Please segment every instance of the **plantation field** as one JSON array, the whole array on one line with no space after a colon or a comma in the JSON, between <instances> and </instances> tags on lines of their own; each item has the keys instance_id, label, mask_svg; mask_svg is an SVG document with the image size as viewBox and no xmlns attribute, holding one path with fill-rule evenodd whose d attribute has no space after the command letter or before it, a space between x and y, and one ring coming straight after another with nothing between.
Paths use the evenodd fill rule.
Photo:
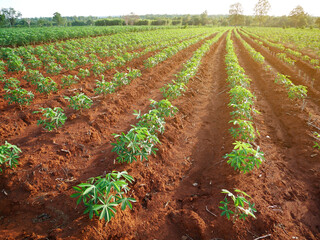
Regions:
<instances>
[{"instance_id":1,"label":"plantation field","mask_svg":"<svg viewBox=\"0 0 320 240\"><path fill-rule=\"evenodd\" d=\"M0 51L0 164L0 239L242 239L320 239L320 134L320 70L318 49L298 43L288 34L309 35L307 31L289 32L285 29L221 28L148 29L90 36L40 44L15 47L2 47ZM229 191L233 193L239 204L234 204ZM17 146L21 152L12 147L6 143Z\"/></svg>"}]
</instances>

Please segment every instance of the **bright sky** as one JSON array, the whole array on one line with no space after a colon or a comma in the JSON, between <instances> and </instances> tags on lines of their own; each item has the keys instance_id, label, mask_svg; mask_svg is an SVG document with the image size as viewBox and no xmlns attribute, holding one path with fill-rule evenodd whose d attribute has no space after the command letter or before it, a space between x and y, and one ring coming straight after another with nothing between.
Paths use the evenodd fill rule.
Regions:
<instances>
[{"instance_id":1,"label":"bright sky","mask_svg":"<svg viewBox=\"0 0 320 240\"><path fill-rule=\"evenodd\" d=\"M200 14L206 10L207 10L209 15L214 14L228 14L230 5L239 2L242 4L244 10L244 14L249 15L253 15L253 9L258 0L171 0L156 0L158 1L147 0L66 0L0 0L0 8L7 8L12 7L22 13L22 17L26 18L31 17L52 17L54 12L59 12L63 16L120 16L133 12L138 15L151 14ZM275 16L288 15L292 9L299 5L301 5L307 13L313 16L320 16L320 0L269 0L271 7L269 14Z\"/></svg>"}]
</instances>

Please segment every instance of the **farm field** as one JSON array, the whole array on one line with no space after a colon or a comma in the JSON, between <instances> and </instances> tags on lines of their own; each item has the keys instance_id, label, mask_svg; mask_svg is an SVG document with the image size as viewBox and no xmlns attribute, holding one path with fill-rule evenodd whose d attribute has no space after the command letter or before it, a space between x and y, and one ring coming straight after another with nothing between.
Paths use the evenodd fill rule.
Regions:
<instances>
[{"instance_id":1,"label":"farm field","mask_svg":"<svg viewBox=\"0 0 320 240\"><path fill-rule=\"evenodd\" d=\"M11 168L2 163L0 177L0 239L240 239L320 239L320 134L320 98L320 81L319 48L294 45L286 30L280 39L282 29L242 28L203 27L197 28L144 29L110 34L94 34L81 38L16 47L2 47L0 51L0 144L11 143L21 149L16 167ZM93 208L84 205L79 197L92 192L93 181L82 186L88 179L108 174L113 171L126 171L134 180L127 176L128 186L122 181L116 182L126 194L118 194L122 206L127 207L123 212L119 206L109 205L104 212L97 204L104 201L101 196ZM236 188L250 195L250 207L245 216L245 220L221 216L221 202L226 198L223 188L233 192ZM43 112L61 108L58 122L46 122ZM82 98L82 105L75 105L75 97L80 94L88 98ZM84 210L101 216L90 217ZM120 192L113 184L113 193ZM299 30L298 35L302 36L305 31Z\"/></svg>"}]
</instances>

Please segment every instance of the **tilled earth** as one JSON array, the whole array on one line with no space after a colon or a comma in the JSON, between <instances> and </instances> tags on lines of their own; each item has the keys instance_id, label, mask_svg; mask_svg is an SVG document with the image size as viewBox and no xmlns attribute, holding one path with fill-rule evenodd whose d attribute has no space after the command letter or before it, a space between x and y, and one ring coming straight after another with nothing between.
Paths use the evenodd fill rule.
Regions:
<instances>
[{"instance_id":1,"label":"tilled earth","mask_svg":"<svg viewBox=\"0 0 320 240\"><path fill-rule=\"evenodd\" d=\"M266 160L260 168L246 174L237 173L226 162L223 156L231 151L233 141L229 132L230 114L226 67L224 61L226 42L226 33L220 40L214 44L203 59L197 75L189 82L187 93L171 103L179 108L179 113L167 121L165 133L160 137L161 143L157 155L150 157L149 162L138 162L128 165L115 163L116 155L111 152L114 133L126 132L137 121L133 115L133 110L149 111L149 99L159 100L163 98L159 88L170 82L203 41L189 47L151 69L143 69L143 60L155 53L129 62L122 70L128 67L141 69L143 75L109 96L95 98L92 108L79 113L67 108L68 102L62 97L79 89L89 96L94 96L95 78L91 77L68 89L46 97L38 95L30 106L20 109L15 106L9 106L1 97L0 102L1 138L19 146L23 152L17 169L4 171L0 179L0 239L225 239L253 239L267 235L266 239L320 239L320 170L320 153L313 148L312 127L307 123L319 121L320 96L318 90L305 81L303 76L281 62L274 56L248 38L243 38L264 55L274 71L291 76L294 83L308 85L309 91L306 108L301 111L301 102L288 99L286 91L274 82L274 75L252 60L240 41L233 37L234 44L239 61L251 80L251 90L257 97L255 108L262 113L255 116L254 122L260 133L257 143L265 154ZM96 218L91 220L83 213L83 205L76 206L76 200L69 197L74 191L72 187L91 177L100 175L113 170L125 170L137 180L131 185L133 197L137 199L133 210L119 211L111 222L107 223ZM232 222L220 215L219 203L224 197L220 190L238 188L250 195L257 208L256 219L249 218L245 221ZM48 132L36 124L39 116L31 113L41 107L57 107L66 108L67 123L56 131ZM112 76L115 72L109 71L107 75ZM22 87L33 88L27 84Z\"/></svg>"}]
</instances>

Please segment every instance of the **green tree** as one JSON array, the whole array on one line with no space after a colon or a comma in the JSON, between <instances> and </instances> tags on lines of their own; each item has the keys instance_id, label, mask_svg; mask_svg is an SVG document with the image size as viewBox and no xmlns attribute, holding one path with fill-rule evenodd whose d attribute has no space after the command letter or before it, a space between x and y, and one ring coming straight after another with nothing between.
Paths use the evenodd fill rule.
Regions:
<instances>
[{"instance_id":1,"label":"green tree","mask_svg":"<svg viewBox=\"0 0 320 240\"><path fill-rule=\"evenodd\" d=\"M300 5L299 5L296 7L290 12L289 17L289 18L291 22L294 27L305 27L307 25L308 15Z\"/></svg>"},{"instance_id":2,"label":"green tree","mask_svg":"<svg viewBox=\"0 0 320 240\"><path fill-rule=\"evenodd\" d=\"M56 26L60 26L64 24L64 20L61 15L60 13L56 12L53 14L53 21L58 25Z\"/></svg>"},{"instance_id":3,"label":"green tree","mask_svg":"<svg viewBox=\"0 0 320 240\"><path fill-rule=\"evenodd\" d=\"M255 5L254 10L254 14L256 18L259 23L259 26L261 26L266 20L267 15L271 7L270 2L269 4L268 0L259 0L257 4Z\"/></svg>"},{"instance_id":4,"label":"green tree","mask_svg":"<svg viewBox=\"0 0 320 240\"><path fill-rule=\"evenodd\" d=\"M244 19L243 12L243 8L241 4L241 3L237 2L239 3L237 3L230 5L229 14L229 20L231 25L238 26L243 25Z\"/></svg>"},{"instance_id":5,"label":"green tree","mask_svg":"<svg viewBox=\"0 0 320 240\"><path fill-rule=\"evenodd\" d=\"M315 22L315 23L318 27L319 29L320 27L320 17L318 17Z\"/></svg>"},{"instance_id":6,"label":"green tree","mask_svg":"<svg viewBox=\"0 0 320 240\"><path fill-rule=\"evenodd\" d=\"M23 15L19 12L18 12L13 8L2 8L1 13L2 11L2 13L5 17L5 18L10 24L10 26L13 26L18 18L22 16Z\"/></svg>"},{"instance_id":7,"label":"green tree","mask_svg":"<svg viewBox=\"0 0 320 240\"><path fill-rule=\"evenodd\" d=\"M128 15L125 15L123 18L125 22L126 25L135 25L133 24L139 20L139 16L132 12Z\"/></svg>"},{"instance_id":8,"label":"green tree","mask_svg":"<svg viewBox=\"0 0 320 240\"><path fill-rule=\"evenodd\" d=\"M206 9L200 16L201 20L201 24L204 25L208 24L208 14Z\"/></svg>"},{"instance_id":9,"label":"green tree","mask_svg":"<svg viewBox=\"0 0 320 240\"><path fill-rule=\"evenodd\" d=\"M188 14L184 16L183 16L182 20L182 24L185 25L190 24L191 20L191 16Z\"/></svg>"},{"instance_id":10,"label":"green tree","mask_svg":"<svg viewBox=\"0 0 320 240\"><path fill-rule=\"evenodd\" d=\"M2 26L6 24L5 14L4 16L4 14L0 14L0 26Z\"/></svg>"}]
</instances>

